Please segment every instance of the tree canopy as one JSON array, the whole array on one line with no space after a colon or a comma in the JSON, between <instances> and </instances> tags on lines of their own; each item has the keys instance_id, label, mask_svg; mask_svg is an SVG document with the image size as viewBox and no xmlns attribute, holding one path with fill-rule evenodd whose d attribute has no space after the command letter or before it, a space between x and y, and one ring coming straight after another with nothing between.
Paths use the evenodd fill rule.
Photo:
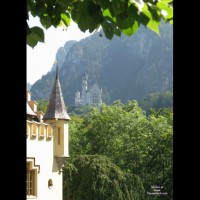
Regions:
<instances>
[{"instance_id":1,"label":"tree canopy","mask_svg":"<svg viewBox=\"0 0 200 200\"><path fill-rule=\"evenodd\" d=\"M173 141L173 113L172 109L167 108L163 110L154 111L147 117L142 109L135 100L127 102L129 103L123 105L120 101L116 101L111 105L104 105L99 109L93 109L89 116L88 114L84 117L73 116L69 126L69 144L70 158L73 162L78 157L84 155L103 155L108 157L115 165L119 166L122 171L137 175L141 178L145 191L145 199L151 198L149 199L160 200L158 199L167 200L172 199L173 195L173 189L172 184L173 180L172 165ZM152 192L152 185L163 187L162 191L167 193L166 195L150 196L146 192Z\"/></svg>"},{"instance_id":2,"label":"tree canopy","mask_svg":"<svg viewBox=\"0 0 200 200\"><path fill-rule=\"evenodd\" d=\"M163 20L169 23L173 24L173 0L112 0L108 1L102 0L27 0L27 20L29 20L29 13L34 17L39 17L41 24L46 30L52 26L56 27L61 26L66 30L70 25L70 21L73 20L78 26L80 30L84 32L88 30L91 33L100 29L101 27L107 39L112 39L114 35L121 36L122 33L128 36L132 35L137 31L141 24L150 29L159 35L159 23ZM43 29L36 26L30 28L27 21L27 44L32 47L36 46L38 42L44 42L45 38ZM102 36L101 34L98 36Z\"/></svg>"},{"instance_id":3,"label":"tree canopy","mask_svg":"<svg viewBox=\"0 0 200 200\"><path fill-rule=\"evenodd\" d=\"M173 199L173 109L170 107L152 111L148 117L145 112L138 104L136 100L129 101L125 105L118 100L111 105L103 105L98 109L93 107L85 109L85 116L83 112L78 116L74 112L69 123L69 147L70 157L63 171L64 175L63 184L64 199L72 199L77 200L81 199L138 199L142 200L145 194L145 199L158 200L166 200ZM153 186L160 186L161 195L149 195L154 192ZM113 171L116 179L112 179ZM116 198L115 194L121 197ZM45 108L45 104L41 103ZM109 193L111 189L113 193ZM132 179L127 179L128 176Z\"/></svg>"},{"instance_id":4,"label":"tree canopy","mask_svg":"<svg viewBox=\"0 0 200 200\"><path fill-rule=\"evenodd\" d=\"M138 176L130 173L123 172L119 167L112 163L112 162L108 157L99 155L85 155L76 158L73 163L66 163L63 173L64 179L64 191L63 189L64 200L89 200L93 199L97 200L117 200L144 200L144 190L142 182Z\"/></svg>"},{"instance_id":5,"label":"tree canopy","mask_svg":"<svg viewBox=\"0 0 200 200\"><path fill-rule=\"evenodd\" d=\"M43 100L38 100L37 103L38 103L37 108L38 111L43 111L41 112L46 113L48 105L49 102L47 100L41 99Z\"/></svg>"}]
</instances>

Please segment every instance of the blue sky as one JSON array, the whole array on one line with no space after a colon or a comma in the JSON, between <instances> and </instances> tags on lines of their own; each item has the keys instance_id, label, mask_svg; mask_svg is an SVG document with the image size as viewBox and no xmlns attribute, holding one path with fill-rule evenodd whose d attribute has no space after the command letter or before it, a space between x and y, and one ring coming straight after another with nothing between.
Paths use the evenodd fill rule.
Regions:
<instances>
[{"instance_id":1,"label":"blue sky","mask_svg":"<svg viewBox=\"0 0 200 200\"><path fill-rule=\"evenodd\" d=\"M50 71L55 60L56 53L59 47L63 47L65 43L70 40L75 40L79 41L81 39L90 35L89 31L85 33L80 31L75 23L71 22L71 23L67 30L63 31L63 29L61 28L57 28L52 27L47 30L44 30L45 34L45 43L40 43L40 41L34 49L28 46L27 47L27 82L31 84L33 84L34 83L49 71ZM34 18L30 16L30 21L29 19L28 23L30 27L36 26L40 26L42 28L38 18Z\"/></svg>"}]
</instances>

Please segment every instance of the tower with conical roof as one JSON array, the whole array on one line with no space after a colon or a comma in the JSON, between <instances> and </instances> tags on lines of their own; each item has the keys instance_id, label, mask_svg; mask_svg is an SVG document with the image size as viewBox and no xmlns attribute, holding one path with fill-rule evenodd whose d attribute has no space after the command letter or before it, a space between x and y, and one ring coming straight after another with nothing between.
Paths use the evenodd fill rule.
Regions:
<instances>
[{"instance_id":1,"label":"tower with conical roof","mask_svg":"<svg viewBox=\"0 0 200 200\"><path fill-rule=\"evenodd\" d=\"M75 106L84 106L91 105L97 107L98 107L102 105L102 89L100 89L97 83L93 84L92 87L88 88L88 76L85 72L82 79L82 95L78 90L75 94Z\"/></svg>"},{"instance_id":2,"label":"tower with conical roof","mask_svg":"<svg viewBox=\"0 0 200 200\"><path fill-rule=\"evenodd\" d=\"M88 85L87 87L88 76L85 72L82 80L82 105L85 105L83 106L87 105L87 95L88 87L87 89Z\"/></svg>"},{"instance_id":3,"label":"tower with conical roof","mask_svg":"<svg viewBox=\"0 0 200 200\"><path fill-rule=\"evenodd\" d=\"M58 66L56 66L56 75L54 84L51 93L47 110L45 114L41 111L37 109L37 102L31 99L31 92L27 90L26 132L27 151L26 152L26 191L27 199L32 198L39 200L63 200L63 175L62 170L64 163L69 156L68 147L68 122L70 118L67 112L64 101L59 80L58 71Z\"/></svg>"},{"instance_id":4,"label":"tower with conical roof","mask_svg":"<svg viewBox=\"0 0 200 200\"><path fill-rule=\"evenodd\" d=\"M62 93L59 79L58 70L58 66L57 64L56 71L56 76L54 84L51 93L47 110L42 120L46 123L54 124L56 128L55 127L54 134L54 156L57 162L57 164L61 172L65 161L69 156L68 145L68 122L70 119L66 109Z\"/></svg>"},{"instance_id":5,"label":"tower with conical roof","mask_svg":"<svg viewBox=\"0 0 200 200\"><path fill-rule=\"evenodd\" d=\"M59 79L58 74L58 66L57 64L56 71L56 76L53 88L52 89L50 98L47 110L44 116L43 120L49 120L56 119L65 120L69 120L70 118L66 110L62 93Z\"/></svg>"}]
</instances>

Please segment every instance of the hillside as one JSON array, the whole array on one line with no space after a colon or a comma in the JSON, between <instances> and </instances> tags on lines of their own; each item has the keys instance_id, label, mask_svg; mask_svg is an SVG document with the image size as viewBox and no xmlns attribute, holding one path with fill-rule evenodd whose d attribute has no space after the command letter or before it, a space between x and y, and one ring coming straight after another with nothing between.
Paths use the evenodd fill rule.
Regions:
<instances>
[{"instance_id":1,"label":"hillside","mask_svg":"<svg viewBox=\"0 0 200 200\"><path fill-rule=\"evenodd\" d=\"M27 89L30 90L32 86L30 83L27 83Z\"/></svg>"},{"instance_id":2,"label":"hillside","mask_svg":"<svg viewBox=\"0 0 200 200\"><path fill-rule=\"evenodd\" d=\"M59 73L62 90L65 102L68 105L74 105L74 95L77 90L81 91L81 81L84 71L88 74L89 81L88 82L89 85L96 82L103 89L103 103L110 104L115 100L120 99L124 103L131 99L141 100L150 93L156 92L160 92L172 89L173 83L173 28L171 25L163 23L160 29L160 36L141 26L137 33L130 37L124 36L118 37L114 37L111 41L106 39L102 32L102 37L100 37L98 32L89 37L83 39L78 42L74 41L67 41L64 46L58 49L56 56L60 68ZM52 70L50 71L40 79L33 84L31 88L31 93L34 100L48 99L50 95L50 91L53 85L55 77L55 66L52 66Z\"/></svg>"}]
</instances>

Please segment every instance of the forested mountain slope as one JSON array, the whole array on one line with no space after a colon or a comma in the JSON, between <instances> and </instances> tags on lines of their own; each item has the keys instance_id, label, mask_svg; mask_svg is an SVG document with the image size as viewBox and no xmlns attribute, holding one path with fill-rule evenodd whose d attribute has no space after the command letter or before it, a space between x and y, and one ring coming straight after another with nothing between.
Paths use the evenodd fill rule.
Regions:
<instances>
[{"instance_id":1,"label":"forested mountain slope","mask_svg":"<svg viewBox=\"0 0 200 200\"><path fill-rule=\"evenodd\" d=\"M59 73L60 81L65 102L68 105L73 105L74 101L75 93L78 89L81 93L81 85L82 77L85 72L88 74L88 86L96 82L103 89L103 102L109 104L118 99L125 103L129 100L135 99L140 101L150 93L157 92L161 92L172 89L173 83L173 28L171 25L163 23L160 29L160 36L143 27L140 28L137 33L130 37L124 36L118 37L114 37L111 41L105 38L104 34L98 32L86 38L79 41L67 41L64 46L58 49L56 56L59 66ZM51 71L50 71L40 79L33 84L31 88L31 92L33 100L39 100L44 99L48 100L53 83L55 79L55 66L53 66Z\"/></svg>"}]
</instances>

